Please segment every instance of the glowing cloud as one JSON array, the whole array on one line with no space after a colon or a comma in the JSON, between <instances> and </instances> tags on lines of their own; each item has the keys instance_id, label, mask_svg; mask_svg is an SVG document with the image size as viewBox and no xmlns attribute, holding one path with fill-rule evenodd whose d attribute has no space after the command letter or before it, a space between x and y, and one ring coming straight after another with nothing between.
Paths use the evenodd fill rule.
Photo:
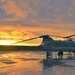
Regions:
<instances>
[{"instance_id":1,"label":"glowing cloud","mask_svg":"<svg viewBox=\"0 0 75 75\"><path fill-rule=\"evenodd\" d=\"M27 11L23 11L22 8L20 8L14 0L4 0L0 2L4 4L1 5L1 8L5 10L7 14L12 15L13 15L12 20L21 19L25 18L27 15Z\"/></svg>"}]
</instances>

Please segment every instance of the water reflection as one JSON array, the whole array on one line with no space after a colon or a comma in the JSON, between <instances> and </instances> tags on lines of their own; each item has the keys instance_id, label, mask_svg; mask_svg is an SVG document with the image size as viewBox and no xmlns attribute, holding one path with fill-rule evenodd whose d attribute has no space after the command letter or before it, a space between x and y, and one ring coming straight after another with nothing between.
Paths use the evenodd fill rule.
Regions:
<instances>
[{"instance_id":1,"label":"water reflection","mask_svg":"<svg viewBox=\"0 0 75 75\"><path fill-rule=\"evenodd\" d=\"M63 56L59 56L55 54L51 57L47 58L42 61L43 66L43 70L42 75L75 75L75 56L72 52L71 54L64 54Z\"/></svg>"},{"instance_id":2,"label":"water reflection","mask_svg":"<svg viewBox=\"0 0 75 75\"><path fill-rule=\"evenodd\" d=\"M44 70L51 67L60 65L72 67L69 65L63 64L66 63L67 60L74 60L75 59L75 55L73 53L69 54L59 55L55 54L55 56L53 53L52 57L46 57L45 60L44 58L42 62L43 66L43 70Z\"/></svg>"},{"instance_id":3,"label":"water reflection","mask_svg":"<svg viewBox=\"0 0 75 75\"><path fill-rule=\"evenodd\" d=\"M53 57L46 57L46 53L44 52L30 52L20 51L16 52L12 51L13 52L0 52L0 75L49 75L48 72L49 70L50 74L51 75L60 75L59 72L60 68L61 70L62 75L65 75L63 74L65 71L67 67L67 71L68 70L71 68L73 71L75 68L75 57L73 53L72 52L69 56L69 54L65 54L62 56L58 56L58 55L53 53L52 56Z\"/></svg>"},{"instance_id":4,"label":"water reflection","mask_svg":"<svg viewBox=\"0 0 75 75\"><path fill-rule=\"evenodd\" d=\"M15 52L17 51L13 52L15 51L11 51L7 52L0 52L0 75L39 75L38 72L42 71L42 67L40 63L40 62L45 56L45 54L41 52L29 52L21 51Z\"/></svg>"}]
</instances>

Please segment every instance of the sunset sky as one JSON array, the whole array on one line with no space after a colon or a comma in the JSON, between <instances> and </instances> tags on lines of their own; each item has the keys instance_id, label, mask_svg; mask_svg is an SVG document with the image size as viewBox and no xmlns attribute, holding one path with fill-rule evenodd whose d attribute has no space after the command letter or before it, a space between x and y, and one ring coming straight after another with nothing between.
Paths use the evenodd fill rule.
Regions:
<instances>
[{"instance_id":1,"label":"sunset sky","mask_svg":"<svg viewBox=\"0 0 75 75\"><path fill-rule=\"evenodd\" d=\"M32 38L36 36L39 36L44 34L65 36L73 34L75 34L75 0L0 0L0 38L1 42L3 40L12 40L16 41L21 40ZM35 44L39 44L39 43L41 39L37 39L37 40L30 41L29 43L33 42Z\"/></svg>"}]
</instances>

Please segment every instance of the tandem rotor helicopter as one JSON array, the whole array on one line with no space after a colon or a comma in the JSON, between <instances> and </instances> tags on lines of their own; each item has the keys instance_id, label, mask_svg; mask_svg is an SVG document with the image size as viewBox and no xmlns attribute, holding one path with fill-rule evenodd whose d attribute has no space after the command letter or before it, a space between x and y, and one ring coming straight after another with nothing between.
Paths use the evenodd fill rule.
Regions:
<instances>
[{"instance_id":1,"label":"tandem rotor helicopter","mask_svg":"<svg viewBox=\"0 0 75 75\"><path fill-rule=\"evenodd\" d=\"M46 55L46 56L50 56L52 53L52 52L56 51L54 52L59 52L57 53L62 55L64 51L65 52L74 52L75 54L75 41L73 39L75 38L71 38L74 36L75 36L75 35L70 35L65 37L53 35L43 35L41 36L40 36L28 39L20 41L13 43L14 44L20 43L21 42L28 41L39 38L43 38L41 45L39 46L41 50L42 49L44 52L45 50L47 54ZM57 37L66 39L68 40L52 40L54 39L50 36Z\"/></svg>"}]
</instances>

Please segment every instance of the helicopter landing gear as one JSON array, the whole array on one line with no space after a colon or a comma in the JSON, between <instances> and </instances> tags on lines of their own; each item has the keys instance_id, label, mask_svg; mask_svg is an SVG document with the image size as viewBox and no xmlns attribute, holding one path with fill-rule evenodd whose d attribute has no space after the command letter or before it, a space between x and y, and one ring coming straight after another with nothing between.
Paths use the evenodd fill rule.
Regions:
<instances>
[{"instance_id":1,"label":"helicopter landing gear","mask_svg":"<svg viewBox=\"0 0 75 75\"><path fill-rule=\"evenodd\" d=\"M59 51L58 54L59 55L63 55L63 51Z\"/></svg>"},{"instance_id":2,"label":"helicopter landing gear","mask_svg":"<svg viewBox=\"0 0 75 75\"><path fill-rule=\"evenodd\" d=\"M49 57L50 56L48 52L46 53L46 57Z\"/></svg>"},{"instance_id":3,"label":"helicopter landing gear","mask_svg":"<svg viewBox=\"0 0 75 75\"><path fill-rule=\"evenodd\" d=\"M46 57L47 57L51 56L52 58L52 52L51 51L47 51L46 53Z\"/></svg>"},{"instance_id":4,"label":"helicopter landing gear","mask_svg":"<svg viewBox=\"0 0 75 75\"><path fill-rule=\"evenodd\" d=\"M75 55L75 52L74 53Z\"/></svg>"}]
</instances>

